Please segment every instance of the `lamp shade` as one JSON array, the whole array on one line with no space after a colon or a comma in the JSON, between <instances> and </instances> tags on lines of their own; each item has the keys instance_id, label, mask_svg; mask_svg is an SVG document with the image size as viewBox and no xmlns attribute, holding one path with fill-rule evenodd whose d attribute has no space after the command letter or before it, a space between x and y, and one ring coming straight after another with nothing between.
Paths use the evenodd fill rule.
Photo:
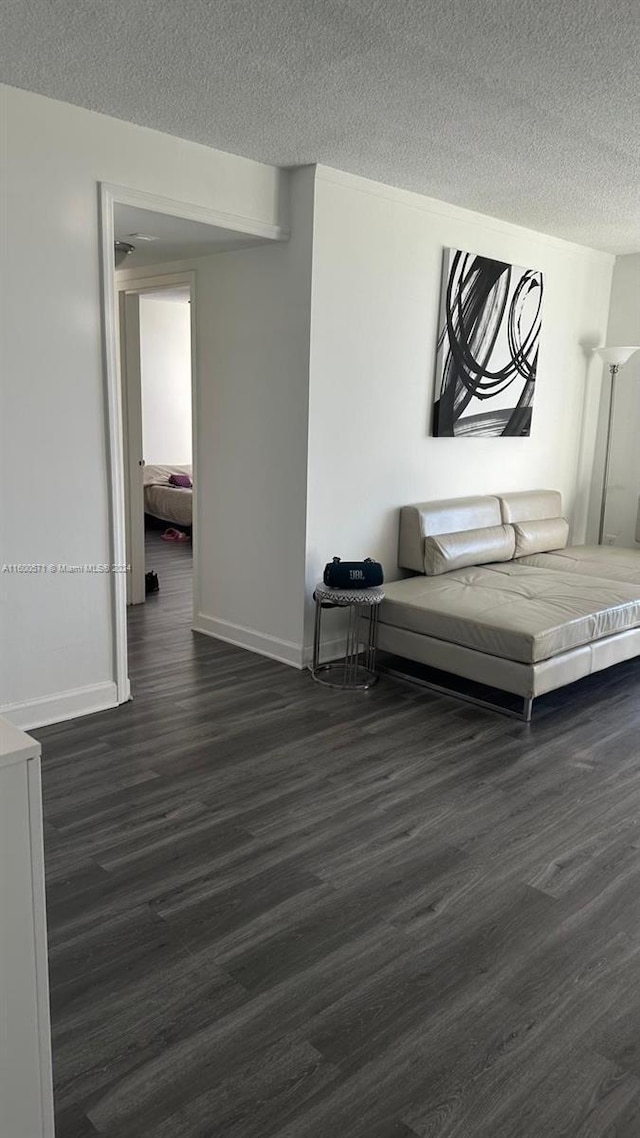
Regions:
<instances>
[{"instance_id":1,"label":"lamp shade","mask_svg":"<svg viewBox=\"0 0 640 1138\"><path fill-rule=\"evenodd\" d=\"M594 349L595 353L600 356L603 361L610 365L623 366L636 351L640 350L638 346L605 346Z\"/></svg>"}]
</instances>

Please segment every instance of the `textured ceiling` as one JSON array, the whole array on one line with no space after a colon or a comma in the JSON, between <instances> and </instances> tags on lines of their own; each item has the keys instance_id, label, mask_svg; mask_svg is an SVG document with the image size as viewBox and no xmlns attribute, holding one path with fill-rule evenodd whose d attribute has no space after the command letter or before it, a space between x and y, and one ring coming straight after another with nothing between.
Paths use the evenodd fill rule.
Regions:
<instances>
[{"instance_id":1,"label":"textured ceiling","mask_svg":"<svg viewBox=\"0 0 640 1138\"><path fill-rule=\"evenodd\" d=\"M114 238L133 244L135 251L129 255L120 267L128 269L174 261L185 260L214 253L261 243L262 239L222 228L168 215L158 212L116 203L114 207ZM154 237L153 242L138 239L137 234Z\"/></svg>"},{"instance_id":2,"label":"textured ceiling","mask_svg":"<svg viewBox=\"0 0 640 1138\"><path fill-rule=\"evenodd\" d=\"M553 234L615 251L640 251L640 3L631 0L171 0L3 0L0 35L0 78L5 82L268 163L285 166L317 162L421 192Z\"/></svg>"}]
</instances>

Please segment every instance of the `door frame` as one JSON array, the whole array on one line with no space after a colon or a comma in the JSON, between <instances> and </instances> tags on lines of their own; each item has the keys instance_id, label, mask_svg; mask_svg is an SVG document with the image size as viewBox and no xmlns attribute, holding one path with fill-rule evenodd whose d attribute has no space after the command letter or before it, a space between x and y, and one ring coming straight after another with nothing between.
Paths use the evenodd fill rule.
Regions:
<instances>
[{"instance_id":1,"label":"door frame","mask_svg":"<svg viewBox=\"0 0 640 1138\"><path fill-rule=\"evenodd\" d=\"M224 212L105 182L98 182L98 193L100 252L100 274L104 368L106 393L107 445L110 497L110 528L111 562L117 567L126 565L126 527L122 398L118 359L118 329L116 285L114 263L114 204L134 206L276 241L286 240L290 233L284 227ZM125 572L111 572L112 601L113 655L118 704L125 702L131 697L128 673L126 579ZM195 348L196 305L194 288L191 298L192 346L192 415L194 479L197 483L197 440L199 432L198 400L199 382ZM194 490L194 607L198 602L197 486Z\"/></svg>"},{"instance_id":2,"label":"door frame","mask_svg":"<svg viewBox=\"0 0 640 1138\"><path fill-rule=\"evenodd\" d=\"M196 418L197 385L196 378L196 274L192 269L180 272L136 277L115 284L121 308L122 298L132 295L139 297L175 287L187 287L189 291L190 313L190 358L192 466L193 474L192 507L193 597L193 619L199 610L200 584L197 513L199 472L198 468ZM130 380L130 371L126 365L121 367L122 401L126 411L123 417L123 442L125 466L125 523L132 521L132 500L133 490L131 477L132 457L137 461L133 455L129 433L132 406ZM142 450L144 446L141 424L134 424ZM135 333L139 342L139 322ZM137 380L141 393L141 374ZM142 561L144 567L144 546L143 542ZM144 587L144 568L142 574L142 587ZM129 479L127 484L127 464L129 468Z\"/></svg>"},{"instance_id":3,"label":"door frame","mask_svg":"<svg viewBox=\"0 0 640 1138\"><path fill-rule=\"evenodd\" d=\"M142 393L140 319L140 294L118 290L118 307L121 387L122 395L126 541L128 569L126 575L128 605L145 602L144 518L144 487L140 482L143 457Z\"/></svg>"}]
</instances>

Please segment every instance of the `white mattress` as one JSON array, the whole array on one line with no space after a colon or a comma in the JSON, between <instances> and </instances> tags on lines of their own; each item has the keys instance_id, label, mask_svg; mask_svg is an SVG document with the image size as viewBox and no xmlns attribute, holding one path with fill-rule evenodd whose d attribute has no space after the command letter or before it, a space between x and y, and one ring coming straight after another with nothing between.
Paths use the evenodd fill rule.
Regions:
<instances>
[{"instance_id":1,"label":"white mattress","mask_svg":"<svg viewBox=\"0 0 640 1138\"><path fill-rule=\"evenodd\" d=\"M459 570L434 577L419 576L385 584L385 598L380 607L379 618L381 623L453 643L509 660L533 664L602 638L640 626L640 585L524 565L518 561Z\"/></svg>"},{"instance_id":2,"label":"white mattress","mask_svg":"<svg viewBox=\"0 0 640 1138\"><path fill-rule=\"evenodd\" d=\"M168 480L171 473L192 473L192 465L164 465L150 464L144 466L144 511L161 520L184 526L191 526L193 513L192 505L193 499L192 489L172 486Z\"/></svg>"}]
</instances>

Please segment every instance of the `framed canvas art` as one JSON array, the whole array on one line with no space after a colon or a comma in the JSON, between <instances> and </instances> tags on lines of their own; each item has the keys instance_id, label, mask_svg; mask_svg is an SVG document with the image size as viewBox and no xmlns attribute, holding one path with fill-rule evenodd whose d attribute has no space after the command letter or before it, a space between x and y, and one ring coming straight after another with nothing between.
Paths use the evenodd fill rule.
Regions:
<instances>
[{"instance_id":1,"label":"framed canvas art","mask_svg":"<svg viewBox=\"0 0 640 1138\"><path fill-rule=\"evenodd\" d=\"M526 436L530 435L542 315L543 277L540 272L454 249L446 249L438 334L433 432L434 436Z\"/></svg>"}]
</instances>

